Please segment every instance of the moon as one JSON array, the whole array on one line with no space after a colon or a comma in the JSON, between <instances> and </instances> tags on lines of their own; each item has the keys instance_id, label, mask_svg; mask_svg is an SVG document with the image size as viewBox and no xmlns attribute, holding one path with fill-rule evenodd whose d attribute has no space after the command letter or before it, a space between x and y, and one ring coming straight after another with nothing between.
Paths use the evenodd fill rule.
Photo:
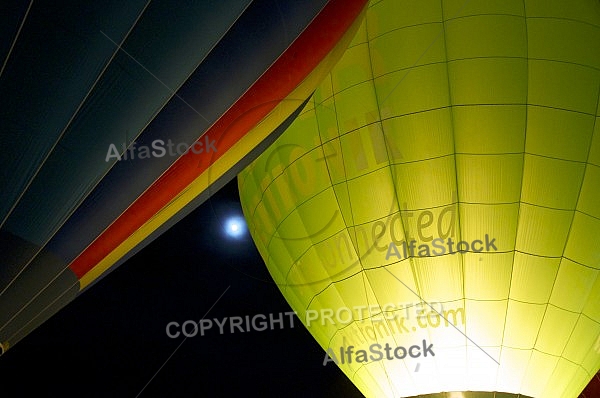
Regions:
<instances>
[{"instance_id":1,"label":"moon","mask_svg":"<svg viewBox=\"0 0 600 398\"><path fill-rule=\"evenodd\" d=\"M229 237L234 238L239 238L245 235L246 231L246 224L244 218L237 216L228 218L225 222L225 232Z\"/></svg>"}]
</instances>

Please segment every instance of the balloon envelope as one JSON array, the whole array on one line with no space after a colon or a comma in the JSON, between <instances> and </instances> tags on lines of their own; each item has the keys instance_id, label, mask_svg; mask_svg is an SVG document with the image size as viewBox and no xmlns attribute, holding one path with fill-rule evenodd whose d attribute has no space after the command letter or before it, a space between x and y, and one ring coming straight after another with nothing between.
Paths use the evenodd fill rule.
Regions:
<instances>
[{"instance_id":1,"label":"balloon envelope","mask_svg":"<svg viewBox=\"0 0 600 398\"><path fill-rule=\"evenodd\" d=\"M280 4L276 1L219 0L180 4L140 1L78 4L57 9L33 2L20 6L5 6L6 23L0 24L7 34L0 36L0 92L2 136L0 170L0 349L6 350L83 291L209 197L211 193L231 179L281 132L346 48L356 29L352 27L367 1L316 1Z\"/></svg>"},{"instance_id":2,"label":"balloon envelope","mask_svg":"<svg viewBox=\"0 0 600 398\"><path fill-rule=\"evenodd\" d=\"M576 397L600 367L600 2L530 1L371 1L365 20L353 42L292 126L238 177L241 197L250 232L276 284L325 352L324 365L339 366L367 397L411 396L456 391L502 392L537 397Z\"/></svg>"}]
</instances>

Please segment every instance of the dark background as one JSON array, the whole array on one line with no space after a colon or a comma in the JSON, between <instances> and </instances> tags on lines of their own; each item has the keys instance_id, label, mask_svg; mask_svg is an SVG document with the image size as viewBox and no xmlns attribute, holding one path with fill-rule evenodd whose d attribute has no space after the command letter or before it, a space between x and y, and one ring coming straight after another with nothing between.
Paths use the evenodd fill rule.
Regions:
<instances>
[{"instance_id":1,"label":"dark background","mask_svg":"<svg viewBox=\"0 0 600 398\"><path fill-rule=\"evenodd\" d=\"M242 214L235 178L205 203L137 254L84 293L44 324L0 357L0 397L31 395L49 397L137 397L244 396L282 397L363 397L345 375L333 364L322 366L325 352L295 316L293 329L286 315L283 329L220 334L216 324L203 336L171 339L165 333L168 322L199 321L208 311L207 319L274 313L292 311L278 288L273 282L249 234L237 239L226 236L223 224L228 217ZM210 308L229 286L229 290Z\"/></svg>"}]
</instances>

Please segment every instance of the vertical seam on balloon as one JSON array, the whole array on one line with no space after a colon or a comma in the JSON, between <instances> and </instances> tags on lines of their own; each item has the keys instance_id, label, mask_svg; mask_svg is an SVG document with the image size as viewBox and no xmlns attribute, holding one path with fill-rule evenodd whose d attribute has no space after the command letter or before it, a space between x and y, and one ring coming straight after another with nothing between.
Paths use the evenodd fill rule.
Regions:
<instances>
[{"instance_id":1,"label":"vertical seam on balloon","mask_svg":"<svg viewBox=\"0 0 600 398\"><path fill-rule=\"evenodd\" d=\"M342 166L344 165L343 153L342 149L339 119L337 115L335 95L336 93L333 88L332 70L328 75L326 79L329 79L332 89L332 96L330 97L332 102L333 111L336 116L335 118L337 131L337 136L326 142L331 142L337 139L340 145L340 155L342 158ZM344 180L337 184L334 184L332 179L330 170L325 156L324 160L326 165L330 180L332 183L331 188L340 212L341 214L341 208L339 200L334 187L336 185L342 185L345 187L349 198L348 179L345 167L342 167L344 174ZM312 296L305 307L305 312L311 306L316 297L326 290L329 286L329 285ZM315 106L314 110L317 121L317 130L321 144L321 148L323 142L321 134L320 126L318 122L317 109L316 110L317 104L315 99ZM328 342L328 346L330 346L333 339L340 329L333 333ZM332 236L333 237L349 229L344 221L345 228ZM346 280L357 275L356 273L347 277L340 279L340 281ZM354 225L354 215L352 210L350 209L350 215L352 218L352 225ZM330 98L327 98L319 104L324 107L323 103ZM349 200L350 208L353 206ZM336 284L333 281L331 285ZM335 260L335 252L334 254L334 262ZM342 219L344 219L343 214L342 215ZM286 283L287 281L287 274L286 276Z\"/></svg>"},{"instance_id":2,"label":"vertical seam on balloon","mask_svg":"<svg viewBox=\"0 0 600 398\"><path fill-rule=\"evenodd\" d=\"M526 54L525 59L526 63L527 83L527 88L524 107L525 107L525 115L523 141L522 163L521 172L521 183L519 196L516 227L515 234L515 239L513 243L512 260L507 296L502 335L502 337L499 349L499 360L501 360L503 352L505 348L504 343L509 305L510 307L510 295L512 284L512 278L514 270L514 263L516 255L516 247L518 236L519 222L523 188L523 184L524 166L525 162L527 122L528 106L529 80L529 61L528 44L527 21L525 0L522 1L523 11L523 15L522 17L525 29L525 46ZM498 379L500 376L499 369L496 378L496 384L498 384ZM519 391L522 387L522 383L519 388Z\"/></svg>"},{"instance_id":3,"label":"vertical seam on balloon","mask_svg":"<svg viewBox=\"0 0 600 398\"><path fill-rule=\"evenodd\" d=\"M524 123L523 146L521 177L521 185L519 195L519 206L517 212L517 218L515 236L513 247L513 263L511 273L511 281L509 285L509 293L502 337L502 346L500 352L500 356L502 357L505 336L508 311L511 301L510 289L512 288L512 274L514 270L514 263L517 251L517 244L519 233L520 225L524 183L523 177L525 173L525 163L526 151L527 133L529 106L529 77L530 73L529 50L529 41L527 25L528 18L527 13L526 0L522 0L525 29L526 53L527 57L526 64L526 88L527 86L525 101L525 118ZM527 374L533 353L534 347L532 345L526 367L523 374ZM522 391L524 384L524 380L521 380L519 387L519 391ZM560 266L558 266L557 273Z\"/></svg>"},{"instance_id":4,"label":"vertical seam on balloon","mask_svg":"<svg viewBox=\"0 0 600 398\"><path fill-rule=\"evenodd\" d=\"M347 233L350 238L354 235L354 240L357 241L355 215L350 197L349 183L352 179L351 177L349 180L346 168L342 167L344 174L344 180L337 185L342 185L347 194L350 220L352 226L350 227L344 222ZM337 112L336 97L345 89L335 92L332 73L330 74L332 93L332 101L334 110L336 117L337 137L339 144L342 161L342 165L345 166L344 154L342 142L342 137L349 133L343 133L342 130ZM351 244L357 256L357 261L363 269L359 272L364 272L361 261L361 254L357 247L354 246L354 241L351 240ZM335 196L341 213L341 206L340 206L338 197L336 194ZM364 18L365 30L367 17L366 13ZM342 215L342 219L344 219L343 214ZM334 193L335 195L335 188Z\"/></svg>"},{"instance_id":5,"label":"vertical seam on balloon","mask_svg":"<svg viewBox=\"0 0 600 398\"><path fill-rule=\"evenodd\" d=\"M457 227L457 236L462 236L461 224L460 221L461 217L460 206L458 170L456 148L456 139L454 117L454 109L452 97L452 88L450 80L450 68L447 43L446 20L444 16L444 1L440 0L440 4L442 16L442 25L444 52L446 64L447 89L449 108L453 150L454 176L454 187L456 191L456 195ZM459 253L460 263L462 274L462 302L465 309L467 300L465 281L466 280L464 254ZM468 345L465 344L464 350L465 362L468 370L470 365L468 362ZM468 322L465 318L464 326L464 334L467 338ZM464 7L469 0L466 0L461 9ZM454 195L452 195L451 201L454 202ZM460 12L460 9L456 14L457 16Z\"/></svg>"},{"instance_id":6,"label":"vertical seam on balloon","mask_svg":"<svg viewBox=\"0 0 600 398\"><path fill-rule=\"evenodd\" d=\"M335 185L333 181L332 175L323 146L323 140L321 127L318 121L319 119L317 111L317 104L315 99L314 104L314 113L315 115L317 132L321 148L323 152L324 156L323 160L330 180L332 193L335 198L338 209L338 211L341 215L342 221L344 218L341 209L341 207L339 199L335 189ZM339 121L337 114L335 98L335 94L333 91L333 87L332 70L326 77L331 85L332 89L332 102L333 112L336 116L337 138L340 145L340 155L342 159L342 165L344 164L343 153L341 145ZM348 185L348 181L345 168L341 167L344 173L344 181L339 184L345 186L349 198ZM307 304L306 310L307 310L316 296L317 296L322 292L318 292ZM342 231L335 233L331 238L344 231L343 229ZM346 231L348 228L344 220L345 228ZM334 263L336 258L334 249ZM356 33L357 34L360 29L360 25ZM350 215L353 217L352 210ZM323 107L325 105L319 104ZM351 203L349 203L349 204L351 208Z\"/></svg>"},{"instance_id":7,"label":"vertical seam on balloon","mask_svg":"<svg viewBox=\"0 0 600 398\"><path fill-rule=\"evenodd\" d=\"M385 99L380 102L377 93L377 86L375 83L375 72L373 69L373 65L371 53L371 42L372 38L369 38L368 21L368 17L365 20L365 27L367 30L367 43L369 67L371 74L371 83L373 88L375 100L377 104L377 113L379 120L375 122L376 127L378 125L381 130L387 158L389 175L393 189L394 195L386 222L386 228L391 226L391 221L395 213L392 213L395 201L398 210L398 214L402 214L402 209L399 202L397 182L397 177L394 172L393 158L390 154L390 150L389 146L383 125L383 119L381 113L381 108ZM421 291L419 285L415 279L416 275L414 268L413 260L410 258L409 263L413 271L413 278L412 282L416 285L417 295L423 302ZM395 385L392 381L386 367L384 365L383 369L391 390L395 390ZM409 370L405 360L401 362L406 370L411 380L414 381L412 374ZM402 232L406 237L406 227L401 216L400 221L402 228ZM365 271L364 275L371 288L371 281L367 272ZM397 263L393 262L382 267L390 272L388 267ZM392 338L397 345L399 343L392 332ZM381 304L375 295L377 301L377 305L381 308ZM371 327L374 327L371 315ZM374 239L373 246L376 246L376 242ZM377 342L377 333L374 334ZM392 240L395 238L390 234ZM384 321L387 322L384 314ZM365 367L364 363L361 367ZM383 308L381 310L383 315Z\"/></svg>"},{"instance_id":8,"label":"vertical seam on balloon","mask_svg":"<svg viewBox=\"0 0 600 398\"><path fill-rule=\"evenodd\" d=\"M367 35L366 45L367 47L367 56L370 74L369 82L370 82L374 93L374 97L377 107L378 120L374 124L380 127L384 142L387 157L389 174L392 180L392 185L394 188L394 193L396 204L397 204L398 199L395 181L391 165L391 158L390 158L383 128L381 113L381 105L378 98L377 91L377 87L375 83L375 75L372 62L368 25L368 18L365 18L365 27ZM370 290L372 290L372 283L367 272L363 266L363 284L367 301L367 305L369 305L368 298L367 283ZM389 386L392 391L395 391L395 386L390 377L387 367L384 366L383 369ZM383 315L383 309L381 309L381 305L374 291L376 303L380 308ZM369 319L373 328L373 314L369 311L370 316ZM394 207L394 200L392 200L390 211L388 212L389 214ZM391 221L392 217L393 216L389 215L386 224ZM377 333L375 333L375 341L379 344ZM408 372L407 364L403 361L404 366ZM373 242L373 247L377 246L375 239ZM392 334L392 339L397 343L396 339ZM364 367L363 363L359 368ZM367 120L364 120L369 124Z\"/></svg>"},{"instance_id":9,"label":"vertical seam on balloon","mask_svg":"<svg viewBox=\"0 0 600 398\"><path fill-rule=\"evenodd\" d=\"M342 149L342 134L340 134L341 130L339 120L337 113L337 107L335 97L332 74L328 75L332 89L332 98L331 96L333 110L335 117L337 132L337 137L327 142L330 142L336 139L339 144L342 168L344 175L344 180L337 184L334 184L331 178L331 173L329 167L327 168L332 184L332 190L338 206L338 210L342 216L342 220L344 220L344 214L342 212L342 207L335 189L335 185L341 185L343 190L344 187L348 198L350 198L350 194L348 186L348 177L345 166L344 153ZM355 226L354 218L354 214L352 210L352 202L349 200L348 204L350 208L350 214L352 225ZM322 143L321 131L319 129L319 138ZM346 222L344 221L345 229L348 230ZM316 111L316 101L315 103L315 113ZM356 257L360 259L360 256ZM366 21L366 15L365 18L365 23ZM326 164L328 166L327 161ZM350 235L349 230L348 233Z\"/></svg>"},{"instance_id":10,"label":"vertical seam on balloon","mask_svg":"<svg viewBox=\"0 0 600 398\"><path fill-rule=\"evenodd\" d=\"M357 261L359 265L360 263L361 270L355 274L342 279L340 281L346 280L356 276L360 273L362 274L363 287L365 287L365 297L367 298L368 296L365 284L365 278L367 278L366 271L362 263L362 257L358 248L355 246L353 240L351 243L357 255ZM340 143L340 151L341 149L341 141L340 137L345 134L340 135L340 130L339 120L336 116L336 123L338 131L338 134L337 138ZM350 214L352 218L352 223L354 230L354 236L355 240L357 240L355 227L354 214L351 209ZM345 180L339 184L345 184L346 190L349 195L348 186L348 179L345 173L347 171L343 168L345 176ZM340 330L345 329L345 328L338 329L331 337L328 342L328 345L330 345L334 338ZM319 292L310 299L308 305L307 309L314 300L316 296L323 292L327 287L320 292ZM373 88L375 92L373 72L371 78L361 83L370 81L373 84ZM336 106L335 101L335 93L336 92L332 93L333 104L334 110ZM339 209L339 200L338 200L334 189L334 195L336 196L336 200L338 204ZM358 370L365 365L361 365L354 373L355 374ZM369 42L368 38L366 42L367 48L369 43ZM319 138L322 144L321 136L319 131ZM366 22L367 18L365 16L365 28L366 26ZM343 151L341 154L342 158L343 163ZM334 137L330 142L335 140ZM336 281L331 284L335 285ZM370 52L369 54L369 62L370 60ZM351 203L349 203L350 208L351 207ZM387 376L388 380L389 382L389 376ZM344 91L345 89L340 91ZM347 227L344 229L348 229ZM394 386L390 384L392 387ZM315 109L316 112L316 106ZM329 167L328 170L329 173Z\"/></svg>"}]
</instances>

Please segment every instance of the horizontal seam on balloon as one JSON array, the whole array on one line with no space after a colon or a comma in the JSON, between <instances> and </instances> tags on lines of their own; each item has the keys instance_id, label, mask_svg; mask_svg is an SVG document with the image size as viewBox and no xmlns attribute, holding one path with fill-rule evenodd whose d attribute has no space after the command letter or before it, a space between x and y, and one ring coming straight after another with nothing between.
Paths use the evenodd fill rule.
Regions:
<instances>
[{"instance_id":1,"label":"horizontal seam on balloon","mask_svg":"<svg viewBox=\"0 0 600 398\"><path fill-rule=\"evenodd\" d=\"M470 60L487 59L520 59L528 61L541 61L553 63L559 63L563 64L579 66L583 68L591 69L596 71L600 71L600 67L598 67L591 65L583 64L576 62L558 59L553 59L525 56L527 57L519 56L490 55L490 56L469 57L463 58L455 58L446 60L448 63L460 61Z\"/></svg>"},{"instance_id":2,"label":"horizontal seam on balloon","mask_svg":"<svg viewBox=\"0 0 600 398\"><path fill-rule=\"evenodd\" d=\"M552 306L553 307L570 313L579 315L583 314L583 307L581 311L570 310L553 303L550 301L551 297L551 294L547 302L539 303L532 302L519 300L512 298L509 295L508 299L512 301L518 302L523 304L542 305Z\"/></svg>"},{"instance_id":3,"label":"horizontal seam on balloon","mask_svg":"<svg viewBox=\"0 0 600 398\"><path fill-rule=\"evenodd\" d=\"M307 310L315 299L326 291L330 287L334 286L337 282L341 282L349 280L349 279L357 276L366 271L365 269L361 269L356 272L348 276L335 280L331 279L334 275L330 279L329 281L323 279L319 281L315 282L311 282L292 284L286 284L286 286L303 286L313 284L321 283L326 284L320 291L314 293L312 298L309 301L306 310ZM336 275L338 275L348 270L344 270L337 273ZM287 283L287 276L286 281ZM288 273L289 276L289 270Z\"/></svg>"},{"instance_id":4,"label":"horizontal seam on balloon","mask_svg":"<svg viewBox=\"0 0 600 398\"><path fill-rule=\"evenodd\" d=\"M386 264L370 266L364 269L365 271L370 270L381 269L393 265L400 265L412 259L431 259L442 258L446 256L452 256L456 254L473 254L480 255L487 254L492 255L517 253L542 259L555 260L559 260L566 259L580 266L591 269L600 271L600 268L596 268L581 263L562 255L556 256L546 256L522 251L515 248L507 251L497 251L486 253L467 251L460 253L456 252L433 256L425 256L421 257L417 256L413 256Z\"/></svg>"},{"instance_id":5,"label":"horizontal seam on balloon","mask_svg":"<svg viewBox=\"0 0 600 398\"><path fill-rule=\"evenodd\" d=\"M378 75L374 75L373 77L352 85L334 93L334 95L342 92L346 89L359 84L380 79L383 77L388 77L393 74L404 71L410 71L427 66L438 65L442 65L457 62L473 60L483 60L487 59L506 60L541 61L553 63L558 63L577 66L596 71L600 71L600 67L564 60L522 56L500 55L489 55L487 56L475 56L469 57L444 59L426 63L418 63L410 66L398 68Z\"/></svg>"},{"instance_id":6,"label":"horizontal seam on balloon","mask_svg":"<svg viewBox=\"0 0 600 398\"><path fill-rule=\"evenodd\" d=\"M317 242L313 242L316 244L320 244L340 233L351 228L367 226L372 223L389 218L398 213L405 211L420 211L420 209L406 209L402 210L399 210L389 215L381 217L362 223L355 224L348 226L348 225L337 231ZM297 207L309 202L317 196L338 185L344 184L344 182L339 182L325 188L301 202L297 203ZM272 234L269 235L270 240L266 247L268 247L279 228L285 221L289 217L293 214L293 208L276 226ZM457 205L460 203L452 203L448 204L445 204L422 209L425 210L435 209L455 204ZM268 188L265 188L259 201L254 209L253 216L263 200L264 194ZM301 254L300 257L307 253L310 248L309 248ZM268 187L276 180L272 180L267 187ZM381 169L385 168L385 165L380 168ZM285 167L291 167L291 164Z\"/></svg>"},{"instance_id":7,"label":"horizontal seam on balloon","mask_svg":"<svg viewBox=\"0 0 600 398\"><path fill-rule=\"evenodd\" d=\"M391 29L379 34L372 36L367 33L367 40L371 41L392 33L405 29L429 25L442 24L445 22L449 22L464 19L475 17L489 16L504 17L513 17L525 20L528 19L538 19L561 20L580 23L594 27L600 28L600 26L592 24L588 22L568 18L554 17L545 17L541 16L537 17L528 17L524 14L502 13L480 13L476 14L464 15L437 21L431 21L397 27Z\"/></svg>"},{"instance_id":8,"label":"horizontal seam on balloon","mask_svg":"<svg viewBox=\"0 0 600 398\"><path fill-rule=\"evenodd\" d=\"M565 111L593 117L600 117L600 115L596 115L596 113L590 113L573 109L569 109L553 106L535 103L519 102L513 103L457 103L450 105L446 105L439 107L424 109L416 111L404 113L383 118L378 121L382 121L431 111L445 109L450 109L454 107L487 106L528 106L544 108ZM368 82L369 81L364 81L352 85L339 92L336 93L320 102L315 104L315 112L318 106L329 110L329 106L323 105L326 101L336 101L336 94L339 94L346 90ZM349 132L355 131L363 127L359 127L354 129L344 132L332 138L336 138ZM366 124L369 125L379 122L377 121Z\"/></svg>"},{"instance_id":9,"label":"horizontal seam on balloon","mask_svg":"<svg viewBox=\"0 0 600 398\"><path fill-rule=\"evenodd\" d=\"M589 163L587 161L583 161L568 159L559 158L551 156L545 155L529 152L525 151L527 152L522 152L525 154L536 157L554 160L556 160L573 163L584 165Z\"/></svg>"},{"instance_id":10,"label":"horizontal seam on balloon","mask_svg":"<svg viewBox=\"0 0 600 398\"><path fill-rule=\"evenodd\" d=\"M530 19L541 19L554 20L558 20L572 22L590 26L596 28L600 29L600 25L596 25L588 22L587 21L577 20L570 18L551 16L528 16L525 18Z\"/></svg>"},{"instance_id":11,"label":"horizontal seam on balloon","mask_svg":"<svg viewBox=\"0 0 600 398\"><path fill-rule=\"evenodd\" d=\"M367 33L367 39L368 41L372 41L374 40L401 30L430 25L442 25L444 21L431 21L427 22L424 22L416 24L408 25L404 26L396 27L374 36L370 36L368 30Z\"/></svg>"},{"instance_id":12,"label":"horizontal seam on balloon","mask_svg":"<svg viewBox=\"0 0 600 398\"><path fill-rule=\"evenodd\" d=\"M490 16L499 16L516 17L522 19L526 19L526 18L525 14L503 13L477 13L479 14L475 14L463 15L449 18L445 20L447 22L462 19L473 17Z\"/></svg>"},{"instance_id":13,"label":"horizontal seam on balloon","mask_svg":"<svg viewBox=\"0 0 600 398\"><path fill-rule=\"evenodd\" d=\"M346 131L340 132L336 135L326 141L323 141L323 144L328 143L347 134L355 132L366 127L387 121L397 119L408 116L412 116L429 112L447 109L452 110L453 107L477 107L482 106L491 107L500 106L525 107L529 106L539 108L558 110L592 117L596 118L595 114L569 109L562 108L545 105L528 103L472 103L468 104L458 104L448 105L420 110L412 112L404 113L383 118Z\"/></svg>"},{"instance_id":14,"label":"horizontal seam on balloon","mask_svg":"<svg viewBox=\"0 0 600 398\"><path fill-rule=\"evenodd\" d=\"M521 201L518 203L524 204L538 208L567 212L578 212L589 216L600 221L597 217L588 214L582 211L575 208L567 208L553 207L540 204L533 203L525 201Z\"/></svg>"},{"instance_id":15,"label":"horizontal seam on balloon","mask_svg":"<svg viewBox=\"0 0 600 398\"><path fill-rule=\"evenodd\" d=\"M346 50L354 49L363 45L366 45L367 43L367 41L360 41L362 42L358 42L349 46L348 46Z\"/></svg>"},{"instance_id":16,"label":"horizontal seam on balloon","mask_svg":"<svg viewBox=\"0 0 600 398\"><path fill-rule=\"evenodd\" d=\"M457 152L408 162L383 164L379 167L368 172L357 176L338 181L327 187L315 193L297 204L299 206L308 202L329 189L361 178L374 173L391 166L401 166L405 164L412 164L445 158L454 156L458 154L463 154L470 155L472 154ZM518 204L522 203L541 208L545 208L553 210L576 211L596 219L599 219L592 215L576 209L568 208L558 208L531 203L523 201L515 201L488 203L482 202L474 202L462 201L458 204L485 205L491 205ZM254 214L260 203L264 201L264 194L275 181L279 178L285 178L284 174L287 169L302 158L318 148L317 146L296 160L285 167L280 174L273 178L265 188L260 200L258 201L253 213ZM504 153L482 154L475 154L479 156L520 155L525 154L558 160L581 164L585 164L585 162L554 158L527 152L519 152L513 153L508 152ZM383 219L379 218L368 222L356 224L353 226L360 226ZM285 217L281 221L280 225L292 214L293 210ZM423 210L446 206L448 205L442 205L425 208ZM406 209L398 211L417 211L420 209ZM274 234L278 231L275 228Z\"/></svg>"},{"instance_id":17,"label":"horizontal seam on balloon","mask_svg":"<svg viewBox=\"0 0 600 398\"><path fill-rule=\"evenodd\" d=\"M561 257L572 262L582 267L598 271L600 271L600 265L598 268L588 265L581 263L567 256L563 255Z\"/></svg>"},{"instance_id":18,"label":"horizontal seam on balloon","mask_svg":"<svg viewBox=\"0 0 600 398\"><path fill-rule=\"evenodd\" d=\"M547 105L534 103L517 102L513 103L462 103L424 109L416 111L398 114L381 119L380 121L383 121L408 116L414 115L431 111L446 109L451 109L455 107L499 106L518 106L523 107L527 106L543 108L575 113L582 115L590 116L595 118L600 116L595 114L581 111L573 109L569 109ZM331 139L336 138L348 133L359 130L362 126L341 133ZM367 126L379 122L378 120L364 125Z\"/></svg>"}]
</instances>

